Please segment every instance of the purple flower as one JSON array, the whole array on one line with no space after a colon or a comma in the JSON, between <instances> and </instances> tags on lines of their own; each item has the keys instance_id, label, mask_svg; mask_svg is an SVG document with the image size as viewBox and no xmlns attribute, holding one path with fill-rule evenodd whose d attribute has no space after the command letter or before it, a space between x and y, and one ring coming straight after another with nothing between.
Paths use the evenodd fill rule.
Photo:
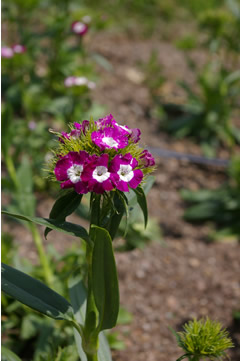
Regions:
<instances>
[{"instance_id":1,"label":"purple flower","mask_svg":"<svg viewBox=\"0 0 240 361\"><path fill-rule=\"evenodd\" d=\"M57 180L62 182L61 184L61 188L69 188L73 187L78 194L84 194L88 192L88 186L82 179L82 174L86 165L89 161L90 157L88 153L84 151L77 152L70 152L59 160L58 161L54 170Z\"/></svg>"},{"instance_id":2,"label":"purple flower","mask_svg":"<svg viewBox=\"0 0 240 361\"><path fill-rule=\"evenodd\" d=\"M128 126L124 125L121 125L116 122L112 125L115 127L125 135L129 135L127 136L135 143L137 143L140 139L141 132L140 129L137 128L129 129Z\"/></svg>"},{"instance_id":3,"label":"purple flower","mask_svg":"<svg viewBox=\"0 0 240 361\"><path fill-rule=\"evenodd\" d=\"M141 133L140 129L136 128L132 128L134 129L131 129L131 133L130 137L133 142L136 143L140 140L140 137Z\"/></svg>"},{"instance_id":4,"label":"purple flower","mask_svg":"<svg viewBox=\"0 0 240 361\"><path fill-rule=\"evenodd\" d=\"M129 192L128 186L134 189L139 185L143 178L143 172L139 169L134 169L139 165L136 159L131 156L130 152L125 155L120 154L115 156L111 162L110 169L112 181L118 190L125 192Z\"/></svg>"},{"instance_id":5,"label":"purple flower","mask_svg":"<svg viewBox=\"0 0 240 361\"><path fill-rule=\"evenodd\" d=\"M111 175L108 169L108 164L109 156L108 154L104 154L98 157L97 155L92 156L92 160L87 164L84 170L82 177L83 181L87 183L90 191L100 194L104 193L104 191L111 191L114 187L114 186L111 180Z\"/></svg>"},{"instance_id":6,"label":"purple flower","mask_svg":"<svg viewBox=\"0 0 240 361\"><path fill-rule=\"evenodd\" d=\"M96 131L95 131L91 134L91 138L93 142L94 143L102 150L106 149L107 148L112 148L116 150L124 148L128 145L128 140L126 136L121 133L118 129L109 127L102 130Z\"/></svg>"},{"instance_id":7,"label":"purple flower","mask_svg":"<svg viewBox=\"0 0 240 361\"><path fill-rule=\"evenodd\" d=\"M81 123L79 123L75 122L74 125L75 128L80 131L83 132L84 136L86 133L86 132L89 128L89 121L87 120L85 120Z\"/></svg>"},{"instance_id":8,"label":"purple flower","mask_svg":"<svg viewBox=\"0 0 240 361\"><path fill-rule=\"evenodd\" d=\"M82 22L78 21L76 21L72 23L71 28L74 33L78 35L83 36L88 30L88 26Z\"/></svg>"},{"instance_id":9,"label":"purple flower","mask_svg":"<svg viewBox=\"0 0 240 361\"><path fill-rule=\"evenodd\" d=\"M101 118L97 121L96 122L98 129L103 129L107 127L114 127L117 123L115 119L113 118L112 114L108 114L110 115L105 116L107 117Z\"/></svg>"},{"instance_id":10,"label":"purple flower","mask_svg":"<svg viewBox=\"0 0 240 361\"><path fill-rule=\"evenodd\" d=\"M154 166L155 164L155 160L151 153L147 150L145 150L141 153L142 155L140 157L141 162L145 168L149 167L150 166Z\"/></svg>"},{"instance_id":11,"label":"purple flower","mask_svg":"<svg viewBox=\"0 0 240 361\"><path fill-rule=\"evenodd\" d=\"M12 58L14 55L14 51L9 47L2 47L1 50L1 56L4 58Z\"/></svg>"},{"instance_id":12,"label":"purple flower","mask_svg":"<svg viewBox=\"0 0 240 361\"><path fill-rule=\"evenodd\" d=\"M58 138L58 139L61 143L65 143L64 139L70 139L70 134L65 132L61 132L61 137Z\"/></svg>"},{"instance_id":13,"label":"purple flower","mask_svg":"<svg viewBox=\"0 0 240 361\"><path fill-rule=\"evenodd\" d=\"M129 127L125 125L121 125L117 123L113 125L115 126L113 127L115 127L123 134L128 136L128 137L130 136L132 132L131 133L131 129L127 128Z\"/></svg>"},{"instance_id":14,"label":"purple flower","mask_svg":"<svg viewBox=\"0 0 240 361\"><path fill-rule=\"evenodd\" d=\"M12 47L13 52L16 53L21 54L25 52L26 51L26 47L20 44L14 44Z\"/></svg>"}]
</instances>

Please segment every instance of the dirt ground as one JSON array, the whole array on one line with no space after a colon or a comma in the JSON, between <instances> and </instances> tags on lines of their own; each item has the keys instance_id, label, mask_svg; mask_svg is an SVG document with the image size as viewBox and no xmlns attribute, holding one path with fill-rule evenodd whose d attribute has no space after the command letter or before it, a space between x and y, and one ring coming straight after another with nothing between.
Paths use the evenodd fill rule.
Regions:
<instances>
[{"instance_id":1,"label":"dirt ground","mask_svg":"<svg viewBox=\"0 0 240 361\"><path fill-rule=\"evenodd\" d=\"M129 253L117 254L117 262L120 281L121 303L135 316L131 326L117 326L126 344L126 350L114 352L114 361L173 361L181 355L169 327L179 330L184 322L194 317L208 316L222 322L230 331L236 346L230 353L232 361L240 360L240 325L233 321L232 312L240 308L240 275L239 268L240 250L239 243L227 243L219 244L206 242L210 226L193 226L183 221L184 204L179 195L179 190L185 188L194 190L205 187L216 188L227 179L223 168L200 166L174 159L157 158L156 182L148 197L149 214L158 220L162 230L165 246L154 243L143 250L135 250ZM140 128L142 132L142 144L194 154L201 154L201 148L189 141L175 140L160 132L156 119L149 118L148 114L152 104L148 90L143 84L138 64L147 62L153 49L157 52L159 61L167 78L169 89L174 89L175 81L185 76L189 82L194 82L193 74L187 69L185 57L170 44L157 41L127 39L116 34L101 34L91 42L91 48L105 57L113 66L114 72L108 72L101 69L101 83L94 93L95 100L107 105L109 113L112 113L119 122ZM193 52L191 56L197 58L200 64L204 62L204 57ZM227 153L223 150L218 154L222 158L227 158Z\"/></svg>"},{"instance_id":2,"label":"dirt ground","mask_svg":"<svg viewBox=\"0 0 240 361\"><path fill-rule=\"evenodd\" d=\"M223 168L197 165L184 161L156 157L157 167L155 184L148 197L149 212L151 216L157 219L161 227L165 244L153 243L142 250L137 249L131 252L116 254L120 283L121 304L134 315L132 324L116 327L126 345L126 350L113 352L113 360L118 361L174 361L182 354L168 326L178 331L184 322L194 317L208 316L221 322L230 332L236 347L229 352L232 361L240 361L240 325L233 321L232 312L240 309L240 274L239 269L240 249L239 242L223 243L206 243L210 225L196 227L183 221L184 204L178 193L181 188L196 189L205 187L215 188L225 181L226 176ZM138 66L139 62L146 62L151 54L152 48L156 50L165 73L169 77L169 88L185 74L190 81L194 81L193 76L188 70L183 55L168 43L131 39L116 34L100 33L94 37L88 45L92 52L96 52L104 56L113 65L113 72L98 68L102 78L93 94L95 102L107 105L107 113L112 113L117 122L142 129L142 144L193 154L201 154L201 148L189 141L174 140L165 134L159 132L157 120L149 117L149 110L152 104L148 90L142 81L142 75ZM55 243L56 248L62 251L68 246L67 238L60 236L57 243L52 231L48 240ZM34 259L30 236L26 236L21 252ZM38 214L46 217L52 204L48 199L40 202ZM227 154L223 149L218 156L227 158Z\"/></svg>"}]
</instances>

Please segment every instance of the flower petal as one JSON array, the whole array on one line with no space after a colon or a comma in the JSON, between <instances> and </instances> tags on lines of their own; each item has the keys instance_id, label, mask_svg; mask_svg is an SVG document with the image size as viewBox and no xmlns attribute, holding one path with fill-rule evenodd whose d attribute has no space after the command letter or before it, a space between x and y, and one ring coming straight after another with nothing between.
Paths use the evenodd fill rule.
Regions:
<instances>
[{"instance_id":1,"label":"flower petal","mask_svg":"<svg viewBox=\"0 0 240 361\"><path fill-rule=\"evenodd\" d=\"M54 170L56 177L58 181L63 181L68 179L67 170L71 167L72 163L70 159L66 156L64 157L58 161Z\"/></svg>"},{"instance_id":2,"label":"flower petal","mask_svg":"<svg viewBox=\"0 0 240 361\"><path fill-rule=\"evenodd\" d=\"M139 185L143 178L143 172L139 169L133 171L134 175L134 176L129 182L130 187L134 189Z\"/></svg>"}]
</instances>

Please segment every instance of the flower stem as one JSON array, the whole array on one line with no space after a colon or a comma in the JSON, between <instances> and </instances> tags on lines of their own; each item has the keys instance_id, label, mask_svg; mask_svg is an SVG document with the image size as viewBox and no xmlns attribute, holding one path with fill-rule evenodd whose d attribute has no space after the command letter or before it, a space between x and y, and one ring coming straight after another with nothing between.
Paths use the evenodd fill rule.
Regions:
<instances>
[{"instance_id":1,"label":"flower stem","mask_svg":"<svg viewBox=\"0 0 240 361\"><path fill-rule=\"evenodd\" d=\"M97 353L95 354L91 355L93 354L87 354L87 361L98 361L98 357Z\"/></svg>"}]
</instances>

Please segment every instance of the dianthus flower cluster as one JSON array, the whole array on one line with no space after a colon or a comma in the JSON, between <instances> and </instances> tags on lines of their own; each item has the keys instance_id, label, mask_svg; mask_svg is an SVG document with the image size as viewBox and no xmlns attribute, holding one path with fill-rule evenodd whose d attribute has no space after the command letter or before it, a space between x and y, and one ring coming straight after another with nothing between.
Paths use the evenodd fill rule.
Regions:
<instances>
[{"instance_id":1,"label":"dianthus flower cluster","mask_svg":"<svg viewBox=\"0 0 240 361\"><path fill-rule=\"evenodd\" d=\"M136 128L131 130L128 126L118 124L111 114L96 121L90 120L85 120L81 123L74 123L70 133L62 132L59 136L58 148L55 152L51 168L56 178L61 184L61 188L74 188L77 193L81 194L85 194L89 192L94 192L99 194L116 189L123 192L128 192L130 188L136 189L143 181L146 175L153 171L155 163L153 156L145 149L142 149L138 144L141 132Z\"/></svg>"}]
</instances>

